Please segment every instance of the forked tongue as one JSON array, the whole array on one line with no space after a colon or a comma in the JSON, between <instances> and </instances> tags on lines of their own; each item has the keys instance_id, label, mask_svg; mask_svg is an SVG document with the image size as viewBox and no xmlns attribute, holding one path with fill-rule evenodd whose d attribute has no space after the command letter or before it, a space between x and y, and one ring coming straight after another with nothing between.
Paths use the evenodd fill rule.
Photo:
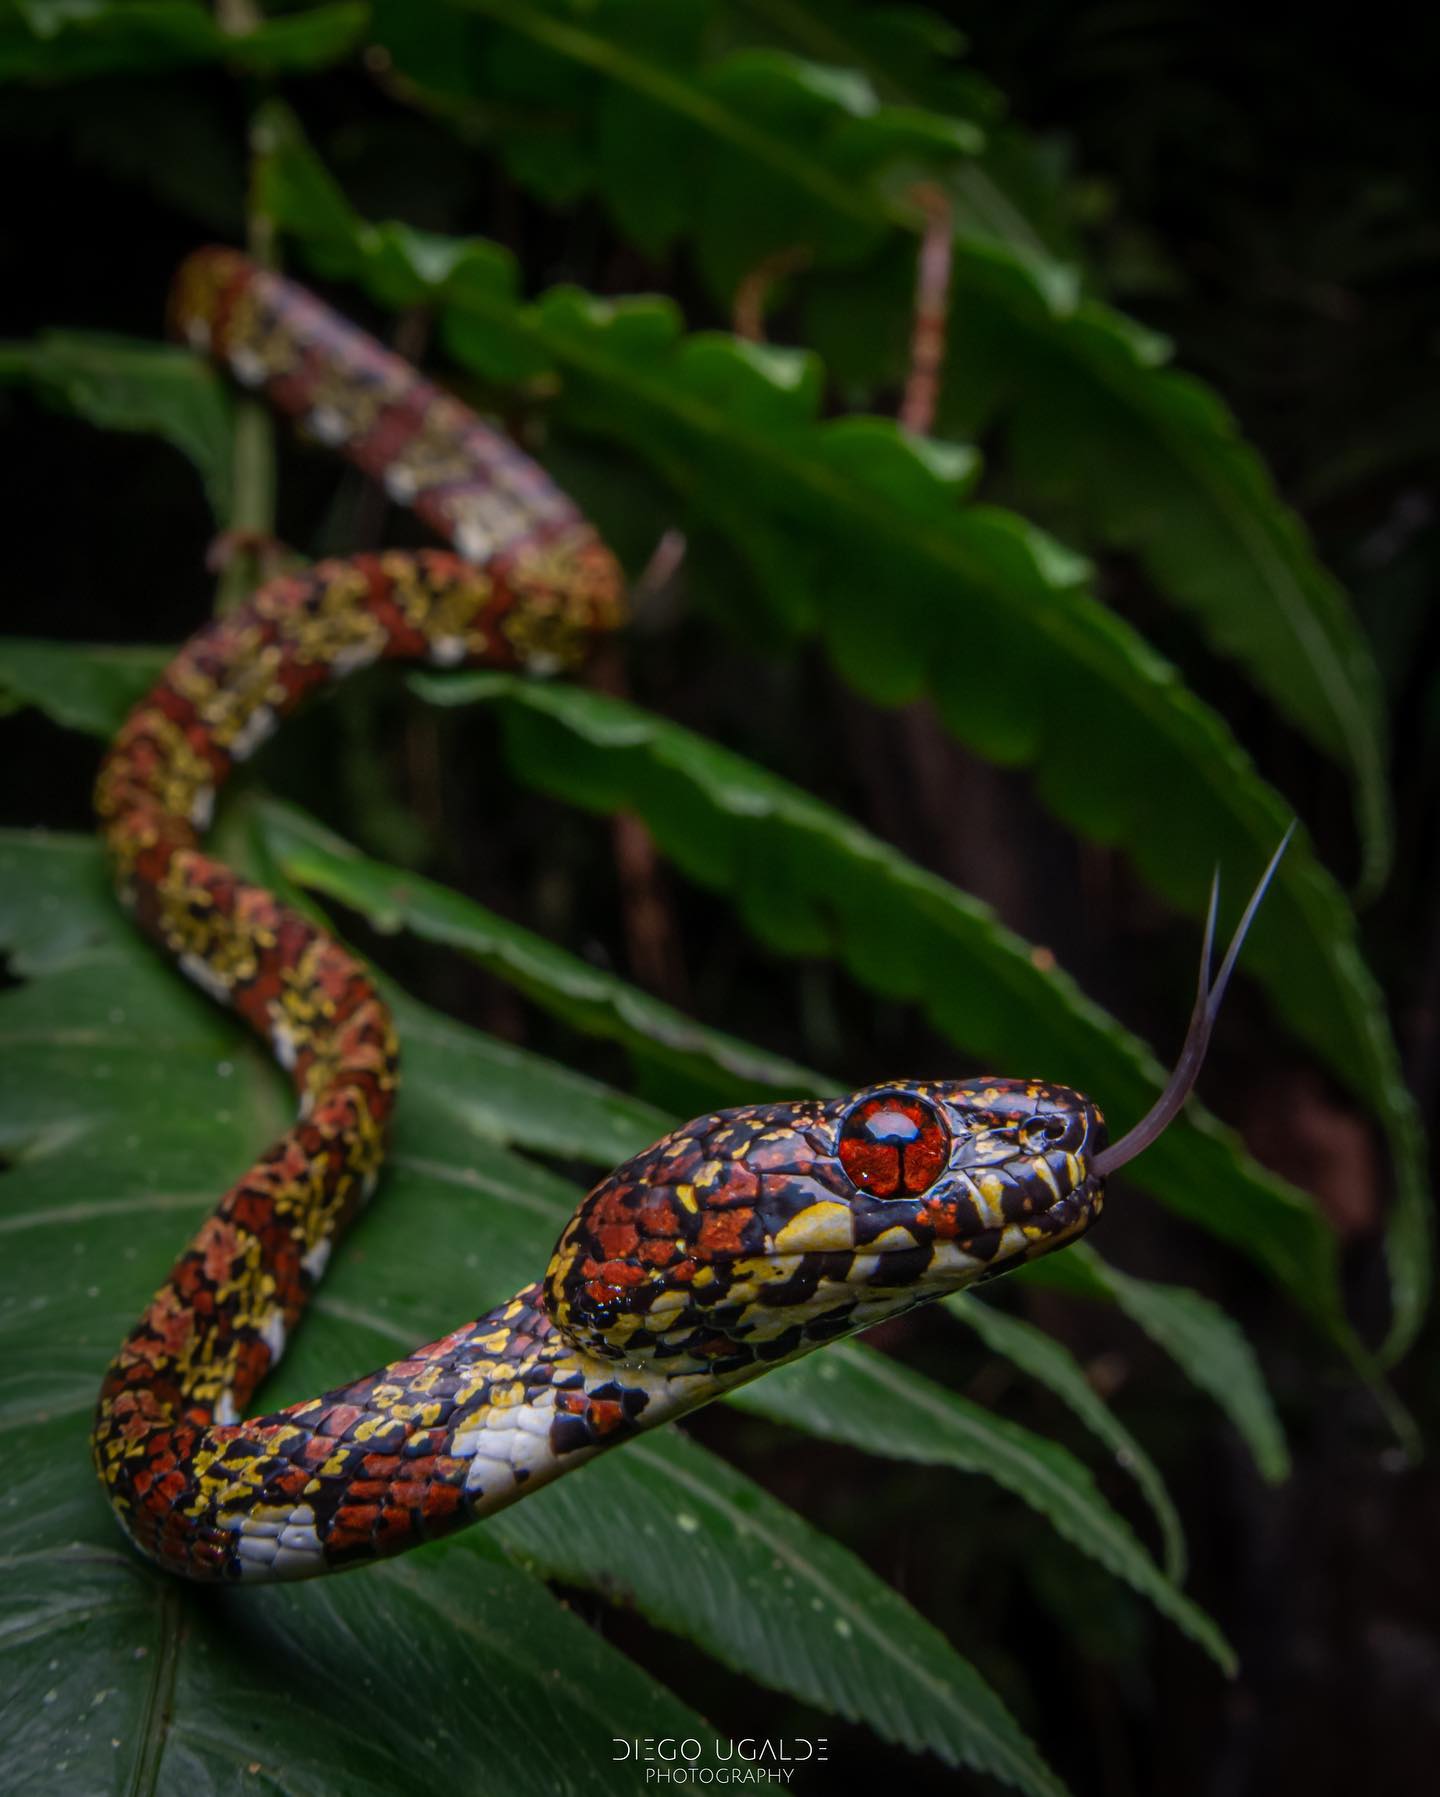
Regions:
<instances>
[{"instance_id":1,"label":"forked tongue","mask_svg":"<svg viewBox=\"0 0 1440 1797\"><path fill-rule=\"evenodd\" d=\"M1212 882L1202 950L1197 996L1181 1052L1164 1089L1151 1109L1130 1131L1095 1157L1090 1167L1097 1176L1105 1178L1149 1147L1177 1116L1189 1096L1201 1068L1219 1010L1244 940L1297 826L1292 822L1259 880L1240 919L1219 970L1211 982L1211 968L1219 888L1218 868Z\"/></svg>"}]
</instances>

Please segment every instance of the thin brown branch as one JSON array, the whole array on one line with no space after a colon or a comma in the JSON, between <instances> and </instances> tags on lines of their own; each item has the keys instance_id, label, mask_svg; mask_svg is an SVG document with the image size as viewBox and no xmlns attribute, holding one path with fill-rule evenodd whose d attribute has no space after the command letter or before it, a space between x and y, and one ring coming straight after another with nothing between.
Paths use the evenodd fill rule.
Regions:
<instances>
[{"instance_id":1,"label":"thin brown branch","mask_svg":"<svg viewBox=\"0 0 1440 1797\"><path fill-rule=\"evenodd\" d=\"M636 981L673 1004L683 1005L689 986L678 932L658 851L647 825L635 814L621 811L612 821L612 845L618 878L628 964ZM624 664L618 649L607 645L592 664L588 684L619 699L629 696Z\"/></svg>"},{"instance_id":2,"label":"thin brown branch","mask_svg":"<svg viewBox=\"0 0 1440 1797\"><path fill-rule=\"evenodd\" d=\"M811 252L803 245L793 245L781 249L764 258L745 274L737 286L732 303L732 329L737 337L758 343L766 341L764 315L769 298L776 284L782 279L805 268L811 260Z\"/></svg>"},{"instance_id":3,"label":"thin brown branch","mask_svg":"<svg viewBox=\"0 0 1440 1797\"><path fill-rule=\"evenodd\" d=\"M925 182L913 189L913 197L925 215L926 220L918 256L916 290L909 370L899 414L901 424L919 435L930 435L934 426L946 348L946 334L953 255L953 216L949 198L940 187Z\"/></svg>"}]
</instances>

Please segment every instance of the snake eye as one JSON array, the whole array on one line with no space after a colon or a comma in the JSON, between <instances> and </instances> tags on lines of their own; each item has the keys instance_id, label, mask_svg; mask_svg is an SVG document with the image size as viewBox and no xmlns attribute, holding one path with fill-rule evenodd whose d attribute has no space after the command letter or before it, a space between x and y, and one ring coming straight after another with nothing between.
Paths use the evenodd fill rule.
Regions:
<instances>
[{"instance_id":1,"label":"snake eye","mask_svg":"<svg viewBox=\"0 0 1440 1797\"><path fill-rule=\"evenodd\" d=\"M883 1198L921 1195L936 1182L948 1162L949 1134L936 1107L914 1094L895 1092L869 1097L851 1109L841 1129L838 1150L842 1166L856 1189Z\"/></svg>"}]
</instances>

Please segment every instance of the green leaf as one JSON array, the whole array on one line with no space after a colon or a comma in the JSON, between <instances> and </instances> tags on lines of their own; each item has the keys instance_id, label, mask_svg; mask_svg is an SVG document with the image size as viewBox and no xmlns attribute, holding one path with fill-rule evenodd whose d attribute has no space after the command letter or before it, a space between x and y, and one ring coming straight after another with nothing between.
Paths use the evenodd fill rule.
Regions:
<instances>
[{"instance_id":1,"label":"green leaf","mask_svg":"<svg viewBox=\"0 0 1440 1797\"><path fill-rule=\"evenodd\" d=\"M1192 611L1215 648L1237 660L1283 714L1352 772L1365 852L1362 891L1377 889L1388 865L1390 838L1380 686L1371 652L1340 586L1320 563L1297 515L1280 500L1261 461L1216 393L1189 376L1165 370L1169 346L1094 298L1081 298L1063 258L1075 259L1074 233L1056 230L1054 192L1040 198L1023 132L991 129L988 151L952 174L946 186L956 210L957 250L942 417L947 428L971 433L999 416L1024 493L1047 507L1062 506L1067 528L1080 539L1131 549L1161 591ZM890 10L859 7L840 0L740 0L770 34L802 51L866 71L883 99L942 110L965 101L948 57L959 48ZM908 306L908 285L895 285L891 315ZM896 315L895 342L906 342L905 319ZM836 292L842 309L847 281L830 282ZM1029 175L1017 185L1015 151Z\"/></svg>"},{"instance_id":2,"label":"green leaf","mask_svg":"<svg viewBox=\"0 0 1440 1797\"><path fill-rule=\"evenodd\" d=\"M799 0L731 0L736 10L753 18L767 37L823 62L865 70L882 101L928 120L970 119L983 129L986 141L978 154L948 171L943 182L954 208L957 232L967 240L993 239L1025 263L1057 312L1075 303L1081 247L1066 193L1048 165L1047 148L1006 122L1006 101L980 73L958 60L966 47L963 35L945 20L918 7L874 7L851 0L825 0L822 6Z\"/></svg>"},{"instance_id":3,"label":"green leaf","mask_svg":"<svg viewBox=\"0 0 1440 1797\"><path fill-rule=\"evenodd\" d=\"M1071 538L1131 551L1160 591L1192 614L1213 649L1237 662L1283 717L1351 773L1364 854L1360 893L1371 897L1384 881L1391 849L1381 686L1372 653L1341 586L1320 561L1300 519L1280 498L1264 465L1221 398L1194 377L1158 366L1122 318L1097 301L1085 300L1060 330L1041 313L1020 314L1005 296L963 289L956 306L947 392L963 397L941 413L947 428L978 431L995 421L967 402L979 379L992 393L1014 473L1026 495L1061 519Z\"/></svg>"},{"instance_id":4,"label":"green leaf","mask_svg":"<svg viewBox=\"0 0 1440 1797\"><path fill-rule=\"evenodd\" d=\"M483 1155L488 1144L512 1144L608 1168L642 1150L672 1126L675 1119L645 1103L537 1055L458 1024L409 998L389 981L380 981L403 1041L411 1083L409 1111L428 1120L418 1139L432 1141L463 1132L468 1156ZM576 1194L566 1187L567 1204L557 1215L557 1232Z\"/></svg>"},{"instance_id":5,"label":"green leaf","mask_svg":"<svg viewBox=\"0 0 1440 1797\"><path fill-rule=\"evenodd\" d=\"M11 704L32 704L57 723L104 739L115 732L131 707L144 695L170 657L171 651L146 647L78 645L8 637L0 647L0 691Z\"/></svg>"},{"instance_id":6,"label":"green leaf","mask_svg":"<svg viewBox=\"0 0 1440 1797\"><path fill-rule=\"evenodd\" d=\"M314 1766L338 1768L325 1788L394 1788L393 1761L419 1707L477 1789L533 1789L536 1726L574 1751L603 1716L606 1734L698 1729L696 1719L570 1618L487 1544L487 1535L543 1560L534 1540L553 1530L571 1582L601 1584L617 1570L649 1616L692 1635L731 1664L908 1743L996 1771L1036 1795L1061 1788L975 1672L862 1565L722 1464L679 1442L640 1443L617 1486L596 1466L541 1520L490 1529L359 1577L217 1602L144 1567L122 1548L88 1467L83 1442L100 1370L195 1221L290 1109L283 1077L228 1018L178 979L132 930L107 892L99 847L90 839L0 834L0 937L22 982L0 996L0 1137L11 1162L0 1181L1 1431L25 1432L23 1476L0 1528L0 1562L31 1623L7 1639L16 1685L34 1694L21 1744L26 1763L116 1764L141 1788L179 1786L179 1769L245 1748L283 1789L308 1788ZM474 1033L442 1021L428 1038L411 1006L399 1016L407 1061L388 1190L346 1243L275 1386L277 1399L324 1386L483 1309L534 1276L575 1202L571 1186L505 1147L551 1119L544 1146L562 1150L577 1135L576 1076L536 1079L517 1111L505 1091L478 1094L484 1112L451 1101L475 1067L456 1051ZM640 1145L652 1120L619 1112L600 1120L592 1155ZM585 1752L578 1789L630 1789L605 1753ZM695 1502L677 1518L676 1491L699 1478L714 1512L694 1530ZM581 1684L590 1695L564 1727L540 1703L545 1690L562 1706ZM776 1554L801 1571L804 1605L774 1575ZM337 1689L366 1691L362 1731ZM515 1057L510 1079L518 1087L535 1058ZM95 1692L115 1709L95 1716Z\"/></svg>"},{"instance_id":7,"label":"green leaf","mask_svg":"<svg viewBox=\"0 0 1440 1797\"><path fill-rule=\"evenodd\" d=\"M186 350L101 334L52 331L29 343L0 343L0 384L28 385L49 403L69 411L102 428L158 434L185 454L201 474L213 509L222 516L229 501L232 412L231 395L215 369Z\"/></svg>"},{"instance_id":8,"label":"green leaf","mask_svg":"<svg viewBox=\"0 0 1440 1797\"><path fill-rule=\"evenodd\" d=\"M123 1547L96 1491L78 1519L64 1486L88 1478L84 1418L27 1425L27 1443L45 1472L20 1484L23 1505L60 1505L70 1533L31 1545L28 1531L0 1530L0 1550L11 1626L0 1638L0 1657L15 1718L6 1745L7 1782L12 1790L192 1792L199 1788L380 1796L412 1784L418 1744L432 1746L466 1790L529 1797L539 1788L594 1793L634 1793L635 1771L614 1761L614 1731L714 1740L705 1722L550 1597L543 1585L482 1540L431 1549L426 1566L407 1562L376 1567L366 1576L266 1591L263 1605L236 1590L200 1595L147 1568Z\"/></svg>"},{"instance_id":9,"label":"green leaf","mask_svg":"<svg viewBox=\"0 0 1440 1797\"><path fill-rule=\"evenodd\" d=\"M734 51L699 67L701 9L626 0L587 8L521 4L516 0L464 0L464 10L484 21L484 51L469 64L488 105L502 108L515 120L496 145L515 175L554 200L572 200L597 181L622 222L633 225L651 253L664 249L698 213L698 254L714 286L723 293L773 249L814 242L826 260L849 262L878 245L889 223L881 198L893 170L936 172L976 153L984 134L968 119L917 118L916 109L882 107L864 75L765 46ZM414 30L390 30L398 7L380 9L377 33L411 78L433 71L433 59L422 49L416 64ZM587 136L565 146L557 183L553 113L568 110L586 120ZM691 200L683 205L677 181L661 179L659 216L647 207L657 170L684 170ZM523 110L537 108L539 122L527 134ZM442 73L443 90L454 93L457 78Z\"/></svg>"},{"instance_id":10,"label":"green leaf","mask_svg":"<svg viewBox=\"0 0 1440 1797\"><path fill-rule=\"evenodd\" d=\"M1176 904L1201 915L1215 861L1222 860L1235 893L1268 856L1291 817L1220 721L1130 628L1079 588L1083 563L1014 515L989 506L955 506L962 470L947 479L895 426L876 420L815 421L813 357L768 353L713 334L683 338L674 308L663 301L602 302L565 288L523 306L503 257L462 243L420 265L402 228L362 224L280 111L270 113L269 201L281 222L304 238L317 231L328 270L355 275L391 304L429 294L451 350L493 378L495 342L522 339L562 377L562 412L577 427L624 441L683 489L699 528L713 515L743 555L754 519L761 521L756 576L782 582L772 621L822 633L839 667L869 696L890 704L930 691L953 732L995 761L1033 765L1041 797L1081 834L1124 846L1149 884ZM1429 1214L1420 1129L1377 986L1357 950L1354 914L1301 835L1292 845L1247 946L1247 966L1264 981L1285 1019L1386 1127L1399 1186L1390 1250L1394 1353L1411 1340L1427 1303ZM1140 1113L1113 1092L1111 1116L1122 1127ZM1191 1168L1187 1211L1202 1220L1207 1211ZM1291 1286L1315 1280L1316 1268L1289 1262ZM1150 1159L1175 1153L1184 1137L1174 1131ZM894 454L881 461L874 444L888 430ZM1334 1307L1330 1274L1316 1304Z\"/></svg>"},{"instance_id":11,"label":"green leaf","mask_svg":"<svg viewBox=\"0 0 1440 1797\"><path fill-rule=\"evenodd\" d=\"M228 33L215 20L209 8L195 0L18 0L0 12L0 80L58 82L119 73L146 73L218 63L259 75L320 69L346 57L359 44L370 18L368 5L344 3L311 6L290 16L265 19L247 32Z\"/></svg>"},{"instance_id":12,"label":"green leaf","mask_svg":"<svg viewBox=\"0 0 1440 1797\"><path fill-rule=\"evenodd\" d=\"M1146 1499L1161 1530L1165 1573L1178 1584L1186 1574L1186 1550L1181 1522L1158 1469L1128 1429L1091 1385L1079 1363L1064 1345L1026 1321L971 1294L959 1293L946 1300L946 1308L979 1335L985 1346L1046 1387L1070 1409L1079 1421L1112 1452L1116 1464L1130 1472Z\"/></svg>"},{"instance_id":13,"label":"green leaf","mask_svg":"<svg viewBox=\"0 0 1440 1797\"><path fill-rule=\"evenodd\" d=\"M1040 501L1064 497L1093 536L1134 550L1166 595L1192 611L1215 649L1236 659L1281 713L1351 772L1366 847L1365 889L1383 881L1390 850L1380 685L1368 645L1340 587L1324 569L1223 405L1196 380L1160 371L1169 349L1098 300L1080 301L1049 255L1037 252L996 182L967 170L970 186L958 188L948 393L962 397L949 416L970 433L997 407L1007 420L1019 474ZM817 265L852 265L866 255L890 268L901 253L894 233L918 233L924 216L908 191L918 168L897 183L863 178L836 158L837 119L872 145L905 137L915 153L926 109L892 60L886 88L905 102L906 132L873 128L875 118L892 118L864 73L769 48L709 57L702 34L653 49L637 28L634 0L596 0L580 14L564 0L459 0L461 7L516 35L516 49L475 65L475 99L509 105L544 91L565 92L578 140L602 118L612 138L626 118L637 145L618 174L615 159L592 155L587 166L625 226L644 208L625 180L657 162L686 171L702 203L670 206L665 215L693 238L700 264L722 297L764 259L800 247ZM803 7L766 8L782 35L826 53L873 54L877 31L846 16L814 26ZM504 79L518 65L525 77L519 90ZM930 114L937 139L952 121Z\"/></svg>"},{"instance_id":14,"label":"green leaf","mask_svg":"<svg viewBox=\"0 0 1440 1797\"><path fill-rule=\"evenodd\" d=\"M1023 1270L1022 1278L1072 1294L1113 1302L1176 1362L1197 1387L1209 1394L1228 1417L1245 1442L1263 1479L1276 1484L1288 1477L1290 1462L1284 1435L1255 1356L1242 1330L1216 1304L1189 1288L1139 1279L1121 1272L1080 1243L1073 1253L1051 1258L1057 1265L1035 1263Z\"/></svg>"},{"instance_id":15,"label":"green leaf","mask_svg":"<svg viewBox=\"0 0 1440 1797\"><path fill-rule=\"evenodd\" d=\"M701 1110L783 1094L797 1096L836 1090L817 1074L700 1024L621 979L587 963L457 893L417 875L370 860L294 808L271 803L262 814L268 844L287 877L365 914L376 927L386 930L406 929L424 940L454 947L514 986L547 1011L584 1032L619 1042L640 1062L679 1076Z\"/></svg>"},{"instance_id":16,"label":"green leaf","mask_svg":"<svg viewBox=\"0 0 1440 1797\"><path fill-rule=\"evenodd\" d=\"M1212 1621L1155 1563L1126 1522L1106 1503L1087 1468L1070 1451L937 1385L894 1360L858 1344L841 1344L795 1363L736 1393L732 1400L742 1408L873 1453L987 1475L1048 1519L1063 1537L1141 1593L1232 1676L1236 1668L1235 1654Z\"/></svg>"},{"instance_id":17,"label":"green leaf","mask_svg":"<svg viewBox=\"0 0 1440 1797\"><path fill-rule=\"evenodd\" d=\"M1058 1793L1062 1788L993 1693L937 1632L847 1550L812 1529L747 1478L669 1429L587 1469L584 1484L562 1480L496 1518L496 1531L511 1549L545 1574L631 1600L652 1619L762 1682L871 1727L881 1737L993 1775L1029 1793ZM592 1550L601 1518L608 1524L606 1565L598 1566Z\"/></svg>"}]
</instances>

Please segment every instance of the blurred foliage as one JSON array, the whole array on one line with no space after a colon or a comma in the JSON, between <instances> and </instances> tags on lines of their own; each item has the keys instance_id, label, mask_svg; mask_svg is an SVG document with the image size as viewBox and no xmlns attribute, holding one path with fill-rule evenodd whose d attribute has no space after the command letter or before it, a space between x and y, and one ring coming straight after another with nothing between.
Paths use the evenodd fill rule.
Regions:
<instances>
[{"instance_id":1,"label":"blurred foliage","mask_svg":"<svg viewBox=\"0 0 1440 1797\"><path fill-rule=\"evenodd\" d=\"M1354 1327L1334 1228L1292 1155L1273 1170L1198 1104L1126 1178L1273 1284L1307 1356L1362 1375L1405 1440L1412 1426L1380 1380L1421 1329L1429 1290L1428 1198L1419 1118L1354 906L1380 894L1389 921L1417 867L1409 825L1440 764L1440 679L1397 712L1407 776L1390 783L1387 702L1418 676L1416 600L1382 602L1378 647L1224 401L1113 301L1131 295L1187 342L1186 275L1131 179L1135 215L1020 123L938 12L836 0L378 0L376 5L9 0L0 13L10 142L48 143L129 195L155 329L104 290L0 348L0 384L99 430L158 440L194 464L214 528L284 529L306 554L369 547L396 524L352 482L295 460L304 507L271 493L269 424L190 353L158 342L158 304L172 258L211 231L277 250L515 429L592 511L637 576L664 530L686 533L680 577L640 605L630 680L653 703L494 676L413 677L408 712L362 680L269 750L221 819L221 851L312 909L336 904L365 948L464 1022L392 987L408 1069L387 1193L338 1262L275 1385L298 1397L444 1329L534 1277L578 1187L691 1109L858 1084L924 1052L1062 1079L1097 1095L1118 1130L1147 1108L1164 1073L1146 1044L1051 952L1111 851L1169 907L1196 917L1218 858L1231 908L1294 812L1303 824L1245 957L1276 1018L1268 1055L1309 1053L1386 1136L1396 1194L1387 1235L1388 1330L1372 1290ZM993 1294L953 1302L954 1327L828 1350L747 1390L715 1433L741 1465L671 1430L565 1481L443 1550L349 1580L217 1605L150 1575L119 1544L83 1461L96 1377L193 1219L283 1116L283 1081L135 940L109 900L94 843L62 828L3 836L0 933L16 983L1 995L5 1381L0 1426L26 1445L4 1546L28 1624L6 1638L18 1788L225 1789L246 1764L283 1790L393 1790L426 1716L427 1746L478 1790L632 1789L609 1736L699 1732L773 1690L778 1727L824 1732L820 1711L1034 1793L1061 1791L1071 1757L1036 1677L976 1626L958 1648L847 1546L915 1534L923 1466L975 1474L946 1562L968 1609L1008 1562L1069 1654L1136 1673L1150 1632L1136 1593L1229 1671L1235 1650L1191 1595L1164 1426L1115 1413L1096 1369ZM1068 1301L1127 1318L1171 1364L1178 1415L1215 1403L1261 1481L1287 1477L1287 1438L1244 1330L1188 1281L1123 1273L1087 1246L1033 1266L1006 1287L1049 1324ZM152 676L183 614L62 607L42 590L0 650L0 693L66 729L104 738ZM903 833L927 779L950 834L1037 882L1020 846L985 841L1002 794L1018 838L1062 841L1028 942ZM565 839L549 801L640 821L686 884L649 879L696 979L650 976L604 833ZM951 224L952 285L937 435L893 422L912 337L916 250L939 197ZM1287 488L1327 504L1431 453L1435 413L1397 397L1347 446L1286 466ZM816 1522L739 1469L789 1464L766 1426L804 1431L848 1473ZM1435 249L1394 191L1338 235L1356 276ZM916 715L921 700L935 725L899 782L838 779L834 751ZM695 1644L703 1662L581 1626L545 1580ZM466 848L479 780L508 858L535 862L527 893ZM109 554L142 564L161 547L145 489ZM1161 951L1153 1015L1174 1035L1187 1002L1182 964ZM1102 81L1131 40L1104 21L1070 48ZM1198 331L1193 356L1228 392L1235 337ZM1007 77L1035 8L985 29ZM1000 1366L1031 1421L995 1414L983 1381ZM456 950L479 984L440 974L416 943ZM481 771L480 752L504 755L511 811ZM1112 920L1109 960L1135 953L1135 934ZM597 937L628 935L631 980ZM1014 769L1047 811L1012 803ZM544 1053L514 1045L529 1015ZM75 822L68 792L44 821Z\"/></svg>"}]
</instances>

